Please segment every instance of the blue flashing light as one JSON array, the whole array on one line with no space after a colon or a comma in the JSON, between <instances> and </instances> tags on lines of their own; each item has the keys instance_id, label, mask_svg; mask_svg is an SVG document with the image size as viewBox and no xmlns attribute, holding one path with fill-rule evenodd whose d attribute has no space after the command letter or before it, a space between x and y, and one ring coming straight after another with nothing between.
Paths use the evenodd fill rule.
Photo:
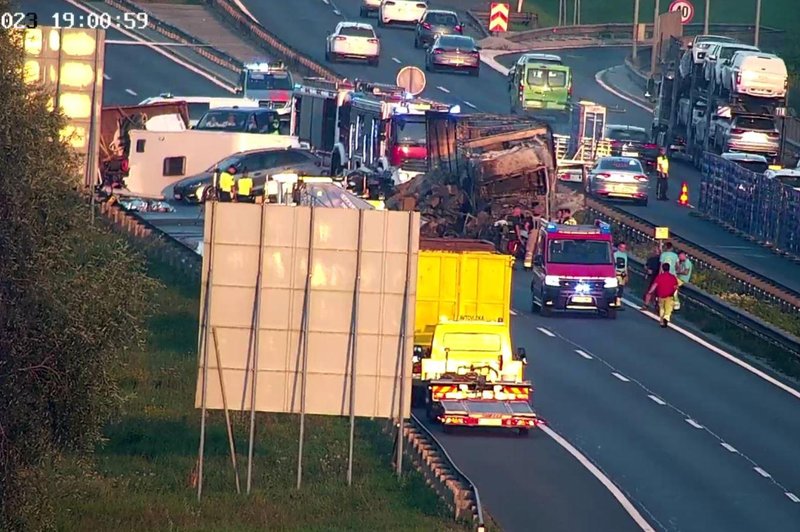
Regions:
<instances>
[{"instance_id":1,"label":"blue flashing light","mask_svg":"<svg viewBox=\"0 0 800 532\"><path fill-rule=\"evenodd\" d=\"M557 224L551 222L547 224L545 228L546 232L551 233L557 232L558 228Z\"/></svg>"},{"instance_id":2,"label":"blue flashing light","mask_svg":"<svg viewBox=\"0 0 800 532\"><path fill-rule=\"evenodd\" d=\"M611 228L610 224L600 220L596 220L596 225L600 230L602 234L611 234Z\"/></svg>"}]
</instances>

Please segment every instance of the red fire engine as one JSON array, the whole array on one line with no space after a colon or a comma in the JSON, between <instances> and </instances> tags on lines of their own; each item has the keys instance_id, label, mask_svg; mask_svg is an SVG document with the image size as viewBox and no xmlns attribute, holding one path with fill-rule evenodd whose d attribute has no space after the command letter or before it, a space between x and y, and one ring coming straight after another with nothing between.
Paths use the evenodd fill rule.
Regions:
<instances>
[{"instance_id":1,"label":"red fire engine","mask_svg":"<svg viewBox=\"0 0 800 532\"><path fill-rule=\"evenodd\" d=\"M304 84L295 88L291 121L291 133L313 148L331 155L331 175L340 175L344 169L353 169L361 165L399 169L410 174L427 171L427 148L425 114L426 110L447 111L449 106L409 96L403 88L391 85L363 82L333 82L317 79L307 79Z\"/></svg>"}]
</instances>

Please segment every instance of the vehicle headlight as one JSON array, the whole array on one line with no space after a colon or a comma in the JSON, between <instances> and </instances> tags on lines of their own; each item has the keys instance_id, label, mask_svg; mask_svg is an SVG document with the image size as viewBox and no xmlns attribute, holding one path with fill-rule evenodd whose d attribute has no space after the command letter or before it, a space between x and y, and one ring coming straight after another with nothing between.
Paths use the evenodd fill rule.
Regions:
<instances>
[{"instance_id":1,"label":"vehicle headlight","mask_svg":"<svg viewBox=\"0 0 800 532\"><path fill-rule=\"evenodd\" d=\"M546 275L545 277L544 284L547 286L559 286L560 284L560 280L559 276L551 275Z\"/></svg>"},{"instance_id":2,"label":"vehicle headlight","mask_svg":"<svg viewBox=\"0 0 800 532\"><path fill-rule=\"evenodd\" d=\"M604 285L605 288L617 288L618 286L618 281L616 277L608 277L610 278L605 278Z\"/></svg>"},{"instance_id":3,"label":"vehicle headlight","mask_svg":"<svg viewBox=\"0 0 800 532\"><path fill-rule=\"evenodd\" d=\"M421 360L419 356L415 355L413 356L412 357L412 363L414 363L415 364L420 362Z\"/></svg>"}]
</instances>

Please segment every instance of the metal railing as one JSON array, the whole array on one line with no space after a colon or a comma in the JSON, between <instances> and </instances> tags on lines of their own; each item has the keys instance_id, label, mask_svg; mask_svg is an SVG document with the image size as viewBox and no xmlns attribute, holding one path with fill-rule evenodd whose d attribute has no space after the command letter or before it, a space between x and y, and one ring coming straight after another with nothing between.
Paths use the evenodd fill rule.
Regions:
<instances>
[{"instance_id":1,"label":"metal railing","mask_svg":"<svg viewBox=\"0 0 800 532\"><path fill-rule=\"evenodd\" d=\"M476 529L480 532L485 531L485 515L477 486L456 466L454 460L450 457L445 448L428 428L412 413L410 417L410 423L413 428L423 433L425 440L434 447L448 465L448 468L454 475L469 491L473 499L472 503L473 509L473 521L476 525ZM446 486L441 486L446 490L451 489Z\"/></svg>"}]
</instances>

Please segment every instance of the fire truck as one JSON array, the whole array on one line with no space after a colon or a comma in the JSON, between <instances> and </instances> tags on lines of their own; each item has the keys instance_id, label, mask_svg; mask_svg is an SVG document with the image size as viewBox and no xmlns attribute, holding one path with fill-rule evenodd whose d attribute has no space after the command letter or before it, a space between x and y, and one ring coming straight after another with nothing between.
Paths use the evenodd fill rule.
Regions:
<instances>
[{"instance_id":1,"label":"fire truck","mask_svg":"<svg viewBox=\"0 0 800 532\"><path fill-rule=\"evenodd\" d=\"M295 88L291 113L290 132L304 142L308 142L312 148L330 155L331 176L339 176L345 171L367 166L386 169L399 168L402 181L427 170L427 141L425 112L431 110L446 111L450 108L443 104L409 96L403 88L392 85L358 81L333 82L322 79L308 79Z\"/></svg>"},{"instance_id":2,"label":"fire truck","mask_svg":"<svg viewBox=\"0 0 800 532\"><path fill-rule=\"evenodd\" d=\"M276 110L283 119L287 119L291 108L292 92L294 88L294 82L291 74L282 62L255 62L245 64L240 74L240 78L236 90L237 94L241 94L245 99L256 100L259 106Z\"/></svg>"}]
</instances>

